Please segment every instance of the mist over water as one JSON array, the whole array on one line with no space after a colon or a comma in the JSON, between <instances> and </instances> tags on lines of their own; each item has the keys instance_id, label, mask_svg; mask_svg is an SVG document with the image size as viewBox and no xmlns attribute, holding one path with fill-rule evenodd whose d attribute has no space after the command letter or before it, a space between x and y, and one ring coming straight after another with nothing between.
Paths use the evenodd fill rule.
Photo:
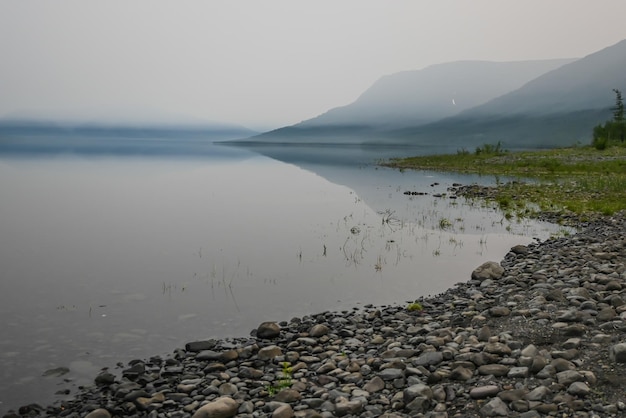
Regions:
<instances>
[{"instance_id":1,"label":"mist over water","mask_svg":"<svg viewBox=\"0 0 626 418\"><path fill-rule=\"evenodd\" d=\"M279 321L327 310L342 310L369 304L393 304L444 291L455 283L467 280L472 269L486 260L500 260L512 245L545 238L557 230L554 226L526 221L506 221L501 214L478 203L431 196L454 183L487 182L491 179L422 172L401 172L369 165L362 152L339 150L353 164L325 164L300 149L303 162L292 164L238 148L211 147L216 149L199 157L60 155L28 156L0 155L0 236L0 264L2 268L0 366L0 409L4 411L33 401L45 404L61 397L53 393L67 387L73 394L79 384L89 384L101 368L157 354L164 355L188 341L207 338L244 337L263 320ZM68 366L68 375L42 378L45 371ZM404 190L428 191L428 196L407 197ZM450 222L442 229L442 218Z\"/></svg>"}]
</instances>

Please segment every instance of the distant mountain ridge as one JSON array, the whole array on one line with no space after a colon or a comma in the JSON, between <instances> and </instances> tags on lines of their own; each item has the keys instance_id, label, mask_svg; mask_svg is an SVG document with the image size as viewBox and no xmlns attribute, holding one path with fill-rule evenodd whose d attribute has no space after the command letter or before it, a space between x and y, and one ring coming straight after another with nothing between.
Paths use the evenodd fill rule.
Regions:
<instances>
[{"instance_id":1,"label":"distant mountain ridge","mask_svg":"<svg viewBox=\"0 0 626 418\"><path fill-rule=\"evenodd\" d=\"M403 72L381 78L350 105L333 109L317 117L246 139L250 142L286 143L401 144L445 144L465 148L501 141L509 148L548 147L571 145L577 142L589 143L593 127L611 117L611 109L615 99L613 88L626 91L626 39L580 59L571 59L501 63L474 61L462 61L435 65L416 71Z\"/></svg>"},{"instance_id":2,"label":"distant mountain ridge","mask_svg":"<svg viewBox=\"0 0 626 418\"><path fill-rule=\"evenodd\" d=\"M433 65L420 70L402 72L382 77L369 88L352 104L332 109L321 115L292 126L278 129L258 136L253 139L266 140L286 138L293 135L301 138L319 139L328 135L345 138L351 135L362 136L383 135L386 131L433 122L479 105L519 87L538 76L566 64L571 63L575 59L558 59L554 60L519 61L515 62L461 61Z\"/></svg>"},{"instance_id":3,"label":"distant mountain ridge","mask_svg":"<svg viewBox=\"0 0 626 418\"><path fill-rule=\"evenodd\" d=\"M436 142L446 140L470 146L498 141L516 147L547 147L572 145L577 142L590 143L593 126L611 118L611 109L615 100L613 89L626 90L626 40L618 43L544 74L515 90L453 116L428 124L396 129L388 135L406 142Z\"/></svg>"},{"instance_id":4,"label":"distant mountain ridge","mask_svg":"<svg viewBox=\"0 0 626 418\"><path fill-rule=\"evenodd\" d=\"M188 123L178 122L149 123L133 122L101 122L59 121L43 119L10 118L12 119L0 119L0 138L15 135L49 135L84 136L115 136L124 135L132 137L178 136L188 138L193 137L211 140L226 140L246 137L259 133L239 125L223 123L203 122Z\"/></svg>"},{"instance_id":5,"label":"distant mountain ridge","mask_svg":"<svg viewBox=\"0 0 626 418\"><path fill-rule=\"evenodd\" d=\"M302 122L296 126L351 125L359 123L377 125L389 124L399 125L431 122L479 105L519 87L538 76L575 60L573 59L526 61L512 62L462 61L433 65L420 70L402 72L382 77L369 88L353 104L333 109L315 118Z\"/></svg>"}]
</instances>

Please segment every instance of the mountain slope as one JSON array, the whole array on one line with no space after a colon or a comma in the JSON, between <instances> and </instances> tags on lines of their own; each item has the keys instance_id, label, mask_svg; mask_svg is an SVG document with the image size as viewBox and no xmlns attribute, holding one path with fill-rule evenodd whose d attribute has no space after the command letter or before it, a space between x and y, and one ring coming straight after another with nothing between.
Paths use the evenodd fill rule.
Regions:
<instances>
[{"instance_id":1,"label":"mountain slope","mask_svg":"<svg viewBox=\"0 0 626 418\"><path fill-rule=\"evenodd\" d=\"M278 129L254 138L254 140L267 141L285 139L296 136L297 140L310 139L333 142L329 137L368 136L379 136L392 129L429 123L455 114L481 104L517 88L538 76L573 61L573 59L508 62L462 61L434 65L421 70L401 72L383 77L375 83L352 104L332 109L321 115L292 126Z\"/></svg>"},{"instance_id":2,"label":"mountain slope","mask_svg":"<svg viewBox=\"0 0 626 418\"><path fill-rule=\"evenodd\" d=\"M391 137L409 142L436 142L445 140L467 147L500 141L511 147L564 146L578 142L589 143L593 126L610 118L615 96L612 89L626 90L626 40L539 76L518 89L483 104L430 124L395 129Z\"/></svg>"}]
</instances>

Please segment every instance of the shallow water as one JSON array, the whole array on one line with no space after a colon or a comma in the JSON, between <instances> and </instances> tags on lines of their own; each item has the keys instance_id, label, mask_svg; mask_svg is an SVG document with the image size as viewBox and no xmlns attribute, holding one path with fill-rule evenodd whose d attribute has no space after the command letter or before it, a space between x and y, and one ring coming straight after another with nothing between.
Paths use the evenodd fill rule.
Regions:
<instances>
[{"instance_id":1,"label":"shallow water","mask_svg":"<svg viewBox=\"0 0 626 418\"><path fill-rule=\"evenodd\" d=\"M452 183L488 182L492 179L423 172L401 172L366 164L362 154L351 164L328 164L311 160L289 163L241 149L231 149L197 157L65 155L0 156L0 261L1 271L0 412L31 402L48 403L61 397L53 392L89 383L101 367L114 367L116 362L168 353L190 340L245 336L263 320L282 320L326 310L342 310L365 304L393 304L444 291L457 282L467 280L472 269L486 260L500 260L512 245L545 238L559 229L546 223L508 221L499 213L476 202L431 197L436 192L444 193ZM67 366L71 372L62 376L41 377L48 370ZM404 190L425 191L430 195L407 197Z\"/></svg>"}]
</instances>

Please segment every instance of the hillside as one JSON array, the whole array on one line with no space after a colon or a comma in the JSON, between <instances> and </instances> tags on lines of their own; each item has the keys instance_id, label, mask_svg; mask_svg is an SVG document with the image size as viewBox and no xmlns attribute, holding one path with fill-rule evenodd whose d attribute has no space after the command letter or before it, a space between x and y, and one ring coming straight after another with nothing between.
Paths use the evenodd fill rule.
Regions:
<instances>
[{"instance_id":1,"label":"hillside","mask_svg":"<svg viewBox=\"0 0 626 418\"><path fill-rule=\"evenodd\" d=\"M416 124L412 127L400 127L388 136L408 142L435 142L446 140L467 147L500 141L511 147L547 147L569 145L579 142L589 143L593 126L611 117L611 108L615 99L613 88L626 91L626 40L539 76L518 89L455 115L427 125Z\"/></svg>"},{"instance_id":2,"label":"hillside","mask_svg":"<svg viewBox=\"0 0 626 418\"><path fill-rule=\"evenodd\" d=\"M278 129L258 136L253 140L270 141L289 141L292 136L299 140L313 140L317 142L336 142L336 138L345 138L381 137L391 130L430 123L485 103L494 98L516 89L540 75L574 61L570 59L510 62L464 61L447 63L430 66L421 70L401 72L383 77L366 90L355 102L349 105L332 109L321 115L292 126Z\"/></svg>"}]
</instances>

